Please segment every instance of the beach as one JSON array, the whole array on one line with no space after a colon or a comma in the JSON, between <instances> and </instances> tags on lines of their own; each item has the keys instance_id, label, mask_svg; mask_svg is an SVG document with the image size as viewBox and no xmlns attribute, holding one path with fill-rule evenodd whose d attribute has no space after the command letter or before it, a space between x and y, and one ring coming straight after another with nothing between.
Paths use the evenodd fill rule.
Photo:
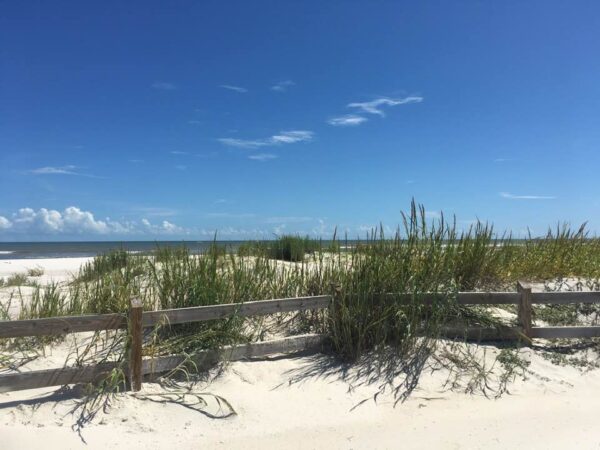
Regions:
<instances>
[{"instance_id":1,"label":"beach","mask_svg":"<svg viewBox=\"0 0 600 450\"><path fill-rule=\"evenodd\" d=\"M522 349L523 357L530 363L524 379L519 375L499 399L485 397L481 392L465 393L465 386L450 388L444 385L449 373L423 371L419 384L406 401L395 404L396 399L389 389L379 395L381 381L370 382L358 375L360 366L343 371L340 365L325 355L277 357L229 363L220 374L214 373L209 381L167 387L147 381L139 393L119 393L92 418L80 424L82 394L75 388L59 391L53 387L0 394L0 431L4 448L109 448L125 446L140 448L295 448L502 448L526 446L530 448L600 448L600 433L596 420L599 406L600 371L555 364L531 349ZM6 277L35 267L44 270L39 282L66 281L88 258L30 259L0 261L0 276ZM60 367L68 351L69 340L45 349L45 355L21 367L22 371ZM471 348L489 360L498 350L494 345L478 346ZM2 300L7 300L9 288L2 288Z\"/></svg>"}]
</instances>

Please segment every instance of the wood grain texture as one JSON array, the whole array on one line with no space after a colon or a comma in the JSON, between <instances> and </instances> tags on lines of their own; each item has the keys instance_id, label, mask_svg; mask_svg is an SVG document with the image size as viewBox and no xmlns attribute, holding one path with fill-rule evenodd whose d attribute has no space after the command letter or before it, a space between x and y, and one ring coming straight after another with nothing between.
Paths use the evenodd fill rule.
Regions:
<instances>
[{"instance_id":1,"label":"wood grain texture","mask_svg":"<svg viewBox=\"0 0 600 450\"><path fill-rule=\"evenodd\" d=\"M256 301L241 303L224 304L156 311L143 312L143 327L151 327L159 323L174 324L212 320L225 318L235 315L241 317L265 315L283 312L299 311L303 310L327 308L331 301L331 296L313 296L284 299L279 299Z\"/></svg>"},{"instance_id":2,"label":"wood grain texture","mask_svg":"<svg viewBox=\"0 0 600 450\"><path fill-rule=\"evenodd\" d=\"M322 349L325 339L324 335L314 334L306 334L269 341L252 343L225 347L218 351L205 351L199 352L189 358L181 356L166 356L143 360L143 373L147 375L168 372L187 362L188 367L195 364L198 369L205 368L219 361L237 361L245 359L259 358L276 354L286 354L302 352L318 352Z\"/></svg>"},{"instance_id":3,"label":"wood grain texture","mask_svg":"<svg viewBox=\"0 0 600 450\"><path fill-rule=\"evenodd\" d=\"M78 332L118 329L126 328L127 324L126 316L122 314L103 314L99 315L70 316L38 319L11 321L0 321L0 338L7 338L31 336L54 335L59 335Z\"/></svg>"},{"instance_id":4,"label":"wood grain texture","mask_svg":"<svg viewBox=\"0 0 600 450\"><path fill-rule=\"evenodd\" d=\"M525 336L530 339L532 338L532 329L533 325L532 320L533 311L532 304L532 290L530 286L523 282L517 282L517 289L521 297L518 307L518 321Z\"/></svg>"},{"instance_id":5,"label":"wood grain texture","mask_svg":"<svg viewBox=\"0 0 600 450\"><path fill-rule=\"evenodd\" d=\"M536 292L532 293L532 304L564 304L587 303L600 303L600 292L596 291L588 292L583 292L570 291L566 292Z\"/></svg>"},{"instance_id":6,"label":"wood grain texture","mask_svg":"<svg viewBox=\"0 0 600 450\"><path fill-rule=\"evenodd\" d=\"M137 391L141 390L142 380L142 352L143 338L142 317L143 309L141 300L132 298L129 313L129 322L128 326L129 334L129 379L132 391Z\"/></svg>"},{"instance_id":7,"label":"wood grain texture","mask_svg":"<svg viewBox=\"0 0 600 450\"><path fill-rule=\"evenodd\" d=\"M85 383L97 381L108 374L111 370L117 367L117 363L104 363L92 366L72 367L57 369L51 369L11 374L0 375L0 393L5 392L46 387L59 386L78 383Z\"/></svg>"},{"instance_id":8,"label":"wood grain texture","mask_svg":"<svg viewBox=\"0 0 600 450\"><path fill-rule=\"evenodd\" d=\"M142 316L143 327L152 327L163 321L173 324L211 320L229 317L234 314L243 317L255 315L266 315L275 313L324 308L328 307L331 301L331 296L314 296L283 299L278 299L229 304L144 312ZM127 327L127 317L123 314L102 314L100 315L72 316L38 319L11 321L0 321L0 338L6 338L49 335L60 335L70 333L117 329L123 329Z\"/></svg>"},{"instance_id":9,"label":"wood grain texture","mask_svg":"<svg viewBox=\"0 0 600 450\"><path fill-rule=\"evenodd\" d=\"M585 338L600 337L600 326L567 326L563 327L532 327L532 338L538 338L550 339L557 338Z\"/></svg>"},{"instance_id":10,"label":"wood grain texture","mask_svg":"<svg viewBox=\"0 0 600 450\"><path fill-rule=\"evenodd\" d=\"M441 328L441 335L443 338L454 339L463 339L471 341L485 341L508 340L515 340L523 337L522 330L518 327L504 327L500 328L488 327L471 327L467 328L463 327L453 327L447 326Z\"/></svg>"},{"instance_id":11,"label":"wood grain texture","mask_svg":"<svg viewBox=\"0 0 600 450\"><path fill-rule=\"evenodd\" d=\"M307 334L269 341L233 346L228 346L218 351L206 351L197 353L191 359L199 369L205 368L209 365L219 360L237 361L243 359L262 357L275 354L293 353L303 351L317 352L321 350L324 340L323 335ZM86 383L98 381L113 369L118 367L118 363L105 363L92 366L60 368L10 374L0 375L0 393L21 390L81 383ZM162 373L175 369L187 360L181 356L166 356L142 360L141 371L143 375ZM129 366L122 365L123 370L127 373Z\"/></svg>"}]
</instances>

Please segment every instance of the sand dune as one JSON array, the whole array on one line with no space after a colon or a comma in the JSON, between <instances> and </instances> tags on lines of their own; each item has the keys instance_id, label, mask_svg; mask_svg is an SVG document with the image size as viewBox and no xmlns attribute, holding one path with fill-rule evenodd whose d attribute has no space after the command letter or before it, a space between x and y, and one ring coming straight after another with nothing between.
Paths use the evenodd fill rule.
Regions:
<instances>
[{"instance_id":1,"label":"sand dune","mask_svg":"<svg viewBox=\"0 0 600 450\"><path fill-rule=\"evenodd\" d=\"M323 355L230 363L214 380L193 385L183 383L177 390L146 382L141 393L117 394L109 406L79 428L81 397L76 388L57 393L51 388L0 394L0 433L3 449L40 448L167 448L190 449L205 448L282 449L308 448L345 449L372 448L390 449L405 448L493 449L525 447L533 449L564 448L596 449L600 447L600 428L596 425L600 405L600 370L585 372L572 366L555 365L533 350L523 349L522 355L530 364L526 381L519 376L510 387L510 392L497 399L487 398L480 393L466 394L462 386L452 390L443 387L448 374L444 371L424 372L419 385L406 402L395 405L395 398L389 390L375 398L380 383L366 383L356 376L356 367L343 376L338 365ZM81 260L36 260L33 264L45 267L45 276L61 279L76 270ZM65 343L49 350L47 355L24 368L56 367L68 351ZM2 277L12 269L20 273L33 262L13 261L0 265ZM482 352L491 359L498 350L494 346L472 347L471 351ZM236 411L233 415L225 403L218 404L217 398L224 398ZM177 392L188 392L183 398Z\"/></svg>"}]
</instances>

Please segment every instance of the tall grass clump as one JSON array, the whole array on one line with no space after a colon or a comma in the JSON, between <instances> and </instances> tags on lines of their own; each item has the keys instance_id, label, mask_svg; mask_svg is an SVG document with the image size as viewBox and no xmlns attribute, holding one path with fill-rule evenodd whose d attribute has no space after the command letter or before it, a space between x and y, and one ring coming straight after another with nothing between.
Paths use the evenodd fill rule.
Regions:
<instances>
[{"instance_id":1,"label":"tall grass clump","mask_svg":"<svg viewBox=\"0 0 600 450\"><path fill-rule=\"evenodd\" d=\"M290 262L299 262L304 261L305 257L323 249L321 242L312 238L293 235L282 235L271 241L257 241L245 243L238 247L238 256L258 256Z\"/></svg>"},{"instance_id":2,"label":"tall grass clump","mask_svg":"<svg viewBox=\"0 0 600 450\"><path fill-rule=\"evenodd\" d=\"M346 358L355 359L363 353L392 346L402 352L409 352L424 343L423 338L437 337L440 325L461 315L461 309L455 303L455 293L462 289L473 289L486 273L493 270L487 263L492 261L490 254L494 251L491 228L481 224L459 234L454 224L448 224L443 217L438 221L431 222L426 217L424 207L418 207L413 203L409 214L403 216L403 226L389 239L384 234L383 227L372 232L367 240L349 254L348 266L334 272L335 284L334 294L335 300L329 323L329 331L335 351ZM438 300L427 306L422 300L423 293L435 293Z\"/></svg>"},{"instance_id":3,"label":"tall grass clump","mask_svg":"<svg viewBox=\"0 0 600 450\"><path fill-rule=\"evenodd\" d=\"M141 256L137 255L133 255L124 250L117 250L98 255L91 261L84 264L81 268L76 281L83 282L87 282L99 279L104 275L127 268L131 270L133 265L140 274L141 270L140 264L143 260Z\"/></svg>"}]
</instances>

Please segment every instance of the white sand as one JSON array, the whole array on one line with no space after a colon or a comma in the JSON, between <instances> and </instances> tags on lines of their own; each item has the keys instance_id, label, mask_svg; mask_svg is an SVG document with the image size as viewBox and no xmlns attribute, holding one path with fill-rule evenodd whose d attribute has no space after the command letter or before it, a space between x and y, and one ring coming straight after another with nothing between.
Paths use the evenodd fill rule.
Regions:
<instances>
[{"instance_id":1,"label":"white sand","mask_svg":"<svg viewBox=\"0 0 600 450\"><path fill-rule=\"evenodd\" d=\"M81 258L57 258L35 259L16 259L0 260L0 277L7 278L11 275L16 274L27 274L28 269L34 269L39 268L44 271L43 275L39 277L30 277L31 280L35 280L43 284L53 281L59 282L68 280L70 276L78 271L81 265L94 258L83 257Z\"/></svg>"},{"instance_id":2,"label":"white sand","mask_svg":"<svg viewBox=\"0 0 600 450\"><path fill-rule=\"evenodd\" d=\"M424 373L419 387L407 401L394 407L390 393L379 396L376 403L372 400L378 385L363 385L343 380L339 374L317 370L329 360L324 356L233 363L211 383L195 385L193 392L223 396L235 409L238 414L225 419L211 418L202 413L219 414L225 412L207 395L208 407L199 407L189 395L184 402L157 403L141 397L168 392L155 383L146 383L141 394L119 394L107 412L101 412L78 433L72 429L78 417L70 412L78 401L67 396L46 398L54 389L42 389L0 394L0 449L45 448L50 449L91 448L196 449L200 448L287 449L324 448L329 449L388 448L499 449L520 447L534 449L561 448L600 449L600 428L598 422L600 407L600 369L584 373L574 368L554 365L528 348L522 354L531 362L529 380L518 380L510 387L511 393L497 400L442 389L445 372ZM70 271L76 270L73 260L36 260L59 278L61 263ZM52 368L67 350L58 346L47 359L34 362L36 370L45 362ZM488 358L493 358L494 347L487 347ZM352 410L363 398L369 400ZM24 268L15 261L13 267Z\"/></svg>"}]
</instances>

